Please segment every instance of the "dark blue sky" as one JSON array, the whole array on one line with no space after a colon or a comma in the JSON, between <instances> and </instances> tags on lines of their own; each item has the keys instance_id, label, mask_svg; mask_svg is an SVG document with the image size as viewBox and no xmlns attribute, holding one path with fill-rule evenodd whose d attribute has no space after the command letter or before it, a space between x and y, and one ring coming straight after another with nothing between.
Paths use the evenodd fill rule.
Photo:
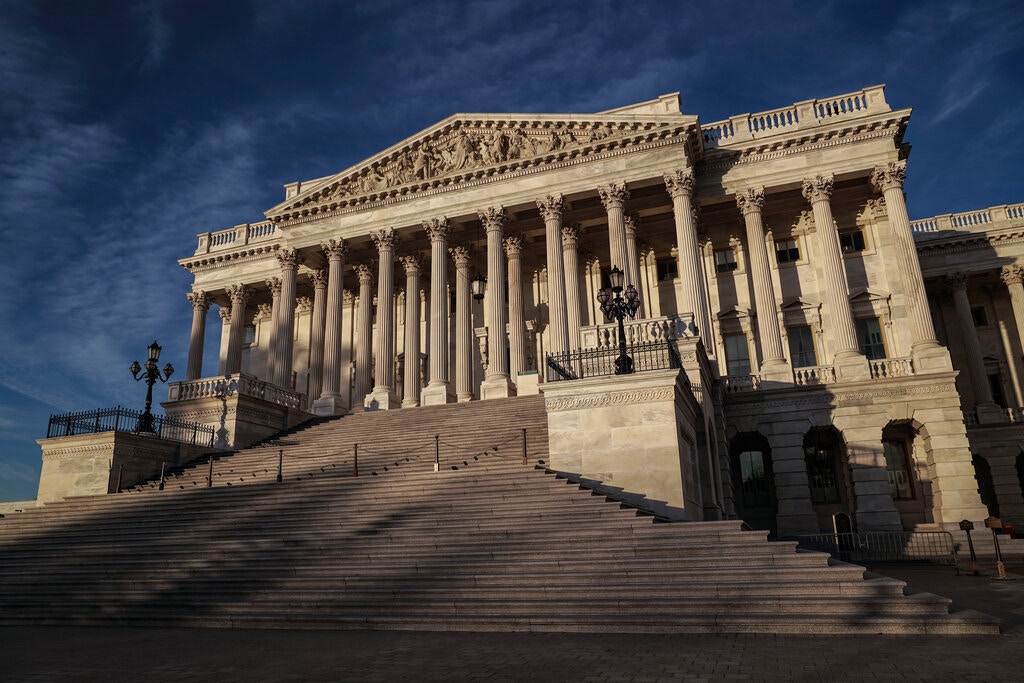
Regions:
<instances>
[{"instance_id":1,"label":"dark blue sky","mask_svg":"<svg viewBox=\"0 0 1024 683\"><path fill-rule=\"evenodd\" d=\"M191 314L185 295L191 279L175 260L193 253L196 233L262 219L262 211L283 199L282 184L337 172L455 112L594 112L681 91L683 110L709 122L884 83L892 107L915 107L907 139L913 146L906 188L911 218L1024 201L1024 6L1019 2L644 2L561 1L435 2L293 0L128 2L3 0L0 7L0 248L0 322L0 499L30 499L38 485L39 447L49 413L122 404L140 408L145 389L131 380L127 367L155 337L164 345L164 357L184 372Z\"/></svg>"}]
</instances>

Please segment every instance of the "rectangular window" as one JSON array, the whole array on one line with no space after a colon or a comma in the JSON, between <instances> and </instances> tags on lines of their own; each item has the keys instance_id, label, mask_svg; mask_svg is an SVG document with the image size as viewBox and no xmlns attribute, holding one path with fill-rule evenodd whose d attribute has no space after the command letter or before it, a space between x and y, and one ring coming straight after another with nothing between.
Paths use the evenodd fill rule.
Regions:
<instances>
[{"instance_id":1,"label":"rectangular window","mask_svg":"<svg viewBox=\"0 0 1024 683\"><path fill-rule=\"evenodd\" d=\"M839 232L841 248L844 253L864 251L866 248L866 244L864 234L861 229L850 230Z\"/></svg>"},{"instance_id":2,"label":"rectangular window","mask_svg":"<svg viewBox=\"0 0 1024 683\"><path fill-rule=\"evenodd\" d=\"M883 446L886 466L890 487L890 492L894 500L913 499L913 489L905 442L892 440L883 440Z\"/></svg>"},{"instance_id":3,"label":"rectangular window","mask_svg":"<svg viewBox=\"0 0 1024 683\"><path fill-rule=\"evenodd\" d=\"M727 370L729 375L751 375L751 370L749 356L749 350L746 335L742 334L724 335L725 348L727 363Z\"/></svg>"},{"instance_id":4,"label":"rectangular window","mask_svg":"<svg viewBox=\"0 0 1024 683\"><path fill-rule=\"evenodd\" d=\"M793 367L804 367L817 366L817 362L813 339L813 332L809 325L788 327L788 333L790 353Z\"/></svg>"},{"instance_id":5,"label":"rectangular window","mask_svg":"<svg viewBox=\"0 0 1024 683\"><path fill-rule=\"evenodd\" d=\"M738 266L734 250L731 248L719 250L714 251L716 272L726 272L736 270Z\"/></svg>"},{"instance_id":6,"label":"rectangular window","mask_svg":"<svg viewBox=\"0 0 1024 683\"><path fill-rule=\"evenodd\" d=\"M993 401L995 403L1001 407L1006 408L1006 403L1004 394L1002 388L1001 378L998 372L987 375L989 386Z\"/></svg>"},{"instance_id":7,"label":"rectangular window","mask_svg":"<svg viewBox=\"0 0 1024 683\"><path fill-rule=\"evenodd\" d=\"M869 360L885 359L886 355L880 324L878 318L867 318L865 319L859 319L855 321L856 332L861 353Z\"/></svg>"},{"instance_id":8,"label":"rectangular window","mask_svg":"<svg viewBox=\"0 0 1024 683\"><path fill-rule=\"evenodd\" d=\"M666 281L673 280L678 278L678 265L676 259L662 259L657 261L658 281Z\"/></svg>"},{"instance_id":9,"label":"rectangular window","mask_svg":"<svg viewBox=\"0 0 1024 683\"><path fill-rule=\"evenodd\" d=\"M800 256L799 249L795 238L789 238L775 241L776 254L778 263L786 263L799 261Z\"/></svg>"},{"instance_id":10,"label":"rectangular window","mask_svg":"<svg viewBox=\"0 0 1024 683\"><path fill-rule=\"evenodd\" d=\"M805 448L805 460L812 503L840 503L838 480L836 473L836 457L831 449L823 446Z\"/></svg>"},{"instance_id":11,"label":"rectangular window","mask_svg":"<svg viewBox=\"0 0 1024 683\"><path fill-rule=\"evenodd\" d=\"M739 454L738 458L740 469L743 504L745 508L758 507L765 507L771 505L771 495L769 489L769 483L766 471L764 454L760 451L744 451Z\"/></svg>"},{"instance_id":12,"label":"rectangular window","mask_svg":"<svg viewBox=\"0 0 1024 683\"><path fill-rule=\"evenodd\" d=\"M253 324L247 324L244 328L243 345L251 345L255 343L256 339L256 326Z\"/></svg>"},{"instance_id":13,"label":"rectangular window","mask_svg":"<svg viewBox=\"0 0 1024 683\"><path fill-rule=\"evenodd\" d=\"M984 306L971 307L971 312L974 323L976 327L983 327L988 326L988 317Z\"/></svg>"}]
</instances>

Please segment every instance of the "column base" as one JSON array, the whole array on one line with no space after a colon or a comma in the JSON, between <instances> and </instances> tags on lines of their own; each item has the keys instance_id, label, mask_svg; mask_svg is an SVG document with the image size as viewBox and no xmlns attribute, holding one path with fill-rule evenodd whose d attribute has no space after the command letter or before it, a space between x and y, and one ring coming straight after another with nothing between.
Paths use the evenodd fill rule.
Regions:
<instances>
[{"instance_id":1,"label":"column base","mask_svg":"<svg viewBox=\"0 0 1024 683\"><path fill-rule=\"evenodd\" d=\"M312 410L313 414L320 416L328 416L339 415L347 413L349 408L346 402L339 396L322 396L313 402Z\"/></svg>"},{"instance_id":2,"label":"column base","mask_svg":"<svg viewBox=\"0 0 1024 683\"><path fill-rule=\"evenodd\" d=\"M792 366L783 359L771 359L766 361L761 365L760 374L763 387L765 382L780 383L790 385L794 383Z\"/></svg>"},{"instance_id":3,"label":"column base","mask_svg":"<svg viewBox=\"0 0 1024 683\"><path fill-rule=\"evenodd\" d=\"M401 405L402 409L406 408L419 407L420 403L420 399L418 398L407 398L402 400Z\"/></svg>"},{"instance_id":4,"label":"column base","mask_svg":"<svg viewBox=\"0 0 1024 683\"><path fill-rule=\"evenodd\" d=\"M456 402L469 402L474 399L474 395L471 393L460 393L462 394L457 394L456 398Z\"/></svg>"},{"instance_id":5,"label":"column base","mask_svg":"<svg viewBox=\"0 0 1024 683\"><path fill-rule=\"evenodd\" d=\"M516 395L516 390L510 379L507 375L498 375L487 379L481 383L480 390L482 400L511 397Z\"/></svg>"},{"instance_id":6,"label":"column base","mask_svg":"<svg viewBox=\"0 0 1024 683\"><path fill-rule=\"evenodd\" d=\"M387 387L381 387L376 389L364 399L364 410L368 411L397 409L401 407L401 403L394 391Z\"/></svg>"},{"instance_id":7,"label":"column base","mask_svg":"<svg viewBox=\"0 0 1024 683\"><path fill-rule=\"evenodd\" d=\"M953 370L950 356L947 348L932 340L933 341L922 342L912 345L912 356L915 374L924 374L940 372L948 372Z\"/></svg>"},{"instance_id":8,"label":"column base","mask_svg":"<svg viewBox=\"0 0 1024 683\"><path fill-rule=\"evenodd\" d=\"M448 383L439 383L441 384L429 385L422 390L421 395L420 404L424 406L433 405L442 405L452 402Z\"/></svg>"},{"instance_id":9,"label":"column base","mask_svg":"<svg viewBox=\"0 0 1024 683\"><path fill-rule=\"evenodd\" d=\"M851 349L836 352L834 363L834 368L836 375L836 381L840 382L849 381L862 381L871 379L869 363L864 355Z\"/></svg>"}]
</instances>

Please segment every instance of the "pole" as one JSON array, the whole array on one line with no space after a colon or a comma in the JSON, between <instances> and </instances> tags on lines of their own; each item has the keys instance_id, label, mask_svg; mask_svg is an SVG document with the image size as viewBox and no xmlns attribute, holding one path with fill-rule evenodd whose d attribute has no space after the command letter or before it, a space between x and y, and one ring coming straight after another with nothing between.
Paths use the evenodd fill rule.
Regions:
<instances>
[{"instance_id":1,"label":"pole","mask_svg":"<svg viewBox=\"0 0 1024 683\"><path fill-rule=\"evenodd\" d=\"M279 449L279 457L278 470L276 480L280 484L283 480L283 449Z\"/></svg>"},{"instance_id":2,"label":"pole","mask_svg":"<svg viewBox=\"0 0 1024 683\"><path fill-rule=\"evenodd\" d=\"M996 528L991 528L996 556L998 577L991 578L1001 580L1006 580L1007 578L1004 564L1002 560L1001 551Z\"/></svg>"},{"instance_id":3,"label":"pole","mask_svg":"<svg viewBox=\"0 0 1024 683\"><path fill-rule=\"evenodd\" d=\"M159 490L165 490L165 470L166 462L163 460L161 468L161 474L160 479Z\"/></svg>"},{"instance_id":4,"label":"pole","mask_svg":"<svg viewBox=\"0 0 1024 683\"><path fill-rule=\"evenodd\" d=\"M209 458L208 482L207 488L211 488L212 486L213 464L214 460L212 455L210 455Z\"/></svg>"},{"instance_id":5,"label":"pole","mask_svg":"<svg viewBox=\"0 0 1024 683\"><path fill-rule=\"evenodd\" d=\"M971 535L971 530L967 528L966 532L971 560L972 576L980 576L979 566L977 560L976 554Z\"/></svg>"},{"instance_id":6,"label":"pole","mask_svg":"<svg viewBox=\"0 0 1024 683\"><path fill-rule=\"evenodd\" d=\"M358 442L354 446L354 452L353 473L353 477L358 477Z\"/></svg>"},{"instance_id":7,"label":"pole","mask_svg":"<svg viewBox=\"0 0 1024 683\"><path fill-rule=\"evenodd\" d=\"M435 456L434 471L439 473L439 435L435 435Z\"/></svg>"},{"instance_id":8,"label":"pole","mask_svg":"<svg viewBox=\"0 0 1024 683\"><path fill-rule=\"evenodd\" d=\"M523 466L528 464L527 446L527 432L526 428L522 428L523 444L522 461Z\"/></svg>"},{"instance_id":9,"label":"pole","mask_svg":"<svg viewBox=\"0 0 1024 683\"><path fill-rule=\"evenodd\" d=\"M116 493L122 493L122 477L124 469L124 463L119 464L118 476L116 486Z\"/></svg>"},{"instance_id":10,"label":"pole","mask_svg":"<svg viewBox=\"0 0 1024 683\"><path fill-rule=\"evenodd\" d=\"M616 293L614 304L614 311L618 322L619 342L619 356L615 363L617 375L624 374L631 374L633 371L633 360L628 356L625 335L624 323L625 311L625 302L619 293Z\"/></svg>"}]
</instances>

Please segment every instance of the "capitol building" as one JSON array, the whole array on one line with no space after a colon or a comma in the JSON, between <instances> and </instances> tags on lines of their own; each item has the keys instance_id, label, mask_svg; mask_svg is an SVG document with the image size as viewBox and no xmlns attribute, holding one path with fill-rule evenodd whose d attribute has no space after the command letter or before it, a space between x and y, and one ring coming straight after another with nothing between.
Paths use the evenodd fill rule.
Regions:
<instances>
[{"instance_id":1,"label":"capitol building","mask_svg":"<svg viewBox=\"0 0 1024 683\"><path fill-rule=\"evenodd\" d=\"M178 261L195 279L187 296L194 313L185 378L168 383L167 416L210 426L220 449L238 449L311 419L365 411L414 411L428 406L541 394L548 416L549 466L668 518L687 521L738 519L782 537L849 527L864 531L955 529L960 521L995 517L1024 527L1024 203L912 220L905 205L904 181L915 170L905 133L912 110L890 106L882 85L710 123L681 110L678 93L594 114L455 114L337 174L287 183L282 201L264 212L265 220L199 234L196 252ZM44 441L40 502L85 492L60 471L69 461L66 442L58 458ZM633 304L620 323L601 309L621 295L614 275ZM208 324L220 326L219 348L204 348ZM159 456L139 477L160 473ZM145 461L144 447L135 445L132 463ZM634 372L615 363L624 352Z\"/></svg>"}]
</instances>

